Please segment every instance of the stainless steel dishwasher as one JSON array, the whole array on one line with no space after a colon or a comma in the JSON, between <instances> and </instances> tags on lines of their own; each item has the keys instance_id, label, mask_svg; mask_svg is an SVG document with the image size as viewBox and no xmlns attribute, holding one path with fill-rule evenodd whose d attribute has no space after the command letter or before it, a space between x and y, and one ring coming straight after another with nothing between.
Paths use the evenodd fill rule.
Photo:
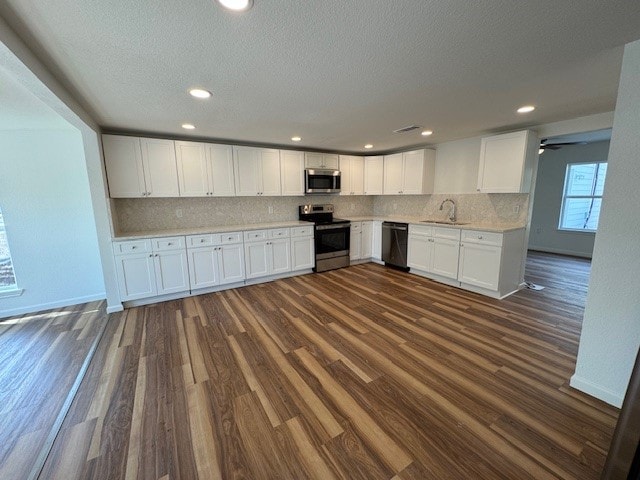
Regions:
<instances>
[{"instance_id":1,"label":"stainless steel dishwasher","mask_svg":"<svg viewBox=\"0 0 640 480\"><path fill-rule=\"evenodd\" d=\"M388 222L382 222L382 259L386 265L390 265L398 268L407 269L407 256L408 234L408 224L404 223Z\"/></svg>"}]
</instances>

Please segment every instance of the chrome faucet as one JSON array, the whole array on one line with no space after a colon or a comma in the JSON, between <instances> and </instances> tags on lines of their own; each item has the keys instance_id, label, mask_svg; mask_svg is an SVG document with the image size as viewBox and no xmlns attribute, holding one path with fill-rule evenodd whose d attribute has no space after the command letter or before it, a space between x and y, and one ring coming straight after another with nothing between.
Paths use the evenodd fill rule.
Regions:
<instances>
[{"instance_id":1,"label":"chrome faucet","mask_svg":"<svg viewBox=\"0 0 640 480\"><path fill-rule=\"evenodd\" d=\"M454 200L447 198L441 204L439 208L439 210L443 211L443 207L446 202L450 202L451 204L451 209L449 213L449 221L452 222L456 222L456 205Z\"/></svg>"}]
</instances>

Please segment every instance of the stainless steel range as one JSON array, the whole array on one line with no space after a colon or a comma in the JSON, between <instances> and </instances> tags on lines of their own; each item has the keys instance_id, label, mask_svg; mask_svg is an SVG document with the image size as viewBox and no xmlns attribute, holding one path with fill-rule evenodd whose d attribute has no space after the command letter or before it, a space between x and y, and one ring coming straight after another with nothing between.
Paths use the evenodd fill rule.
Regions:
<instances>
[{"instance_id":1,"label":"stainless steel range","mask_svg":"<svg viewBox=\"0 0 640 480\"><path fill-rule=\"evenodd\" d=\"M315 254L315 266L314 271L319 272L345 267L350 265L349 251L350 243L350 221L333 217L334 207L330 204L325 204L311 205L299 205L299 220L304 221L315 222L314 232Z\"/></svg>"}]
</instances>

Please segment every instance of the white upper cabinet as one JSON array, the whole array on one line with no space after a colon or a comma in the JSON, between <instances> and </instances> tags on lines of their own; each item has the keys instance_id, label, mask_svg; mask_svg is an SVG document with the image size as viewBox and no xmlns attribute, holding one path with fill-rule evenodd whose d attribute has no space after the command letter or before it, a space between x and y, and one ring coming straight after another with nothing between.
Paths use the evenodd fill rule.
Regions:
<instances>
[{"instance_id":1,"label":"white upper cabinet","mask_svg":"<svg viewBox=\"0 0 640 480\"><path fill-rule=\"evenodd\" d=\"M305 152L305 168L321 168L339 170L339 157L337 154L333 154L310 152Z\"/></svg>"},{"instance_id":2,"label":"white upper cabinet","mask_svg":"<svg viewBox=\"0 0 640 480\"><path fill-rule=\"evenodd\" d=\"M142 153L143 167L148 196L155 197L175 197L179 196L179 192L174 141L170 140L160 139L141 138L140 141Z\"/></svg>"},{"instance_id":3,"label":"white upper cabinet","mask_svg":"<svg viewBox=\"0 0 640 480\"><path fill-rule=\"evenodd\" d=\"M180 196L194 197L199 196L235 196L233 165L232 146L192 142L175 141L176 150Z\"/></svg>"},{"instance_id":4,"label":"white upper cabinet","mask_svg":"<svg viewBox=\"0 0 640 480\"><path fill-rule=\"evenodd\" d=\"M211 190L210 185L208 162L206 157L205 144L193 142L176 141L175 144L176 151L179 186L181 196L189 196L193 197L210 195Z\"/></svg>"},{"instance_id":5,"label":"white upper cabinet","mask_svg":"<svg viewBox=\"0 0 640 480\"><path fill-rule=\"evenodd\" d=\"M277 196L281 195L280 160L280 151L273 149L265 149L250 147L233 147L234 157L235 189L237 196Z\"/></svg>"},{"instance_id":6,"label":"white upper cabinet","mask_svg":"<svg viewBox=\"0 0 640 480\"><path fill-rule=\"evenodd\" d=\"M283 196L300 196L304 195L304 152L280 150L280 169L282 193Z\"/></svg>"},{"instance_id":7,"label":"white upper cabinet","mask_svg":"<svg viewBox=\"0 0 640 480\"><path fill-rule=\"evenodd\" d=\"M381 195L383 192L383 156L371 156L364 158L364 195Z\"/></svg>"},{"instance_id":8,"label":"white upper cabinet","mask_svg":"<svg viewBox=\"0 0 640 480\"><path fill-rule=\"evenodd\" d=\"M426 194L433 193L434 178L435 170L435 151L428 149L419 150L400 153L385 156L383 162L384 177L383 186L383 193L389 195Z\"/></svg>"},{"instance_id":9,"label":"white upper cabinet","mask_svg":"<svg viewBox=\"0 0 640 480\"><path fill-rule=\"evenodd\" d=\"M341 175L341 195L364 195L364 157L354 156L340 155L339 159Z\"/></svg>"},{"instance_id":10,"label":"white upper cabinet","mask_svg":"<svg viewBox=\"0 0 640 480\"><path fill-rule=\"evenodd\" d=\"M532 175L537 159L538 139L536 134L529 130L482 138L479 166L477 191L485 193L528 193L531 188Z\"/></svg>"},{"instance_id":11,"label":"white upper cabinet","mask_svg":"<svg viewBox=\"0 0 640 480\"><path fill-rule=\"evenodd\" d=\"M174 142L170 140L141 138L115 135L102 135L103 146L110 196L114 198L161 197L179 196L179 192Z\"/></svg>"}]
</instances>

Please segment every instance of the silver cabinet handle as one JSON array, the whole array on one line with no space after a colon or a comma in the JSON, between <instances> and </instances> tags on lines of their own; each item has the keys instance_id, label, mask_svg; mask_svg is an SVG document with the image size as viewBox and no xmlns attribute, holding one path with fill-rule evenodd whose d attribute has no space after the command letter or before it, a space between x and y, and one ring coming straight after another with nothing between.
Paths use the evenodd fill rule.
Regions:
<instances>
[{"instance_id":1,"label":"silver cabinet handle","mask_svg":"<svg viewBox=\"0 0 640 480\"><path fill-rule=\"evenodd\" d=\"M133 246L130 248L135 249L137 248L137 246Z\"/></svg>"},{"instance_id":2,"label":"silver cabinet handle","mask_svg":"<svg viewBox=\"0 0 640 480\"><path fill-rule=\"evenodd\" d=\"M150 253L149 257L153 257L155 255L151 254Z\"/></svg>"}]
</instances>

